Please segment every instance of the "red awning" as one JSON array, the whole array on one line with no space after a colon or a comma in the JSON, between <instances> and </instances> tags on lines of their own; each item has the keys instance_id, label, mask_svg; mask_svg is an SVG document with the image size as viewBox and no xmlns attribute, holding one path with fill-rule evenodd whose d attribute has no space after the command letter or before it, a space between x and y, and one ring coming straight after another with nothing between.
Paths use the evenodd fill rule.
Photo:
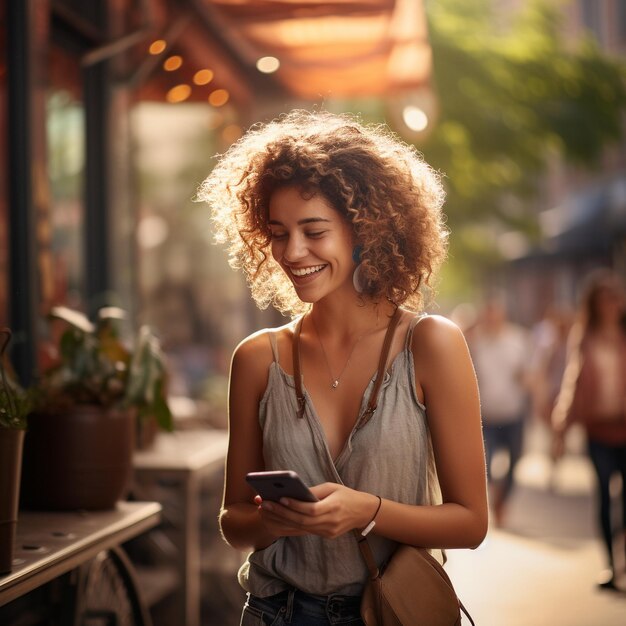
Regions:
<instances>
[{"instance_id":1,"label":"red awning","mask_svg":"<svg viewBox=\"0 0 626 626\"><path fill-rule=\"evenodd\" d=\"M242 110L264 100L291 98L318 101L328 98L383 96L390 105L389 114L395 118L411 106L424 110L432 122L435 106L430 86L431 52L422 0L155 0L147 5L152 7L153 41L164 45L158 53L136 48L134 82L138 98L174 102L188 101L207 102L218 107L227 100ZM278 66L273 72L258 68L260 59ZM198 80L198 71L211 76L209 83ZM166 67L172 57L179 59L175 69Z\"/></svg>"}]
</instances>

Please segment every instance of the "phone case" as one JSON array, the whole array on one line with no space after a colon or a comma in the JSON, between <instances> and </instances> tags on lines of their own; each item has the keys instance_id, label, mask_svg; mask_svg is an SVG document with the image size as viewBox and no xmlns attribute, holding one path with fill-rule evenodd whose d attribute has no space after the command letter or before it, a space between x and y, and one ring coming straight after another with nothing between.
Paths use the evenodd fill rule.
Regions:
<instances>
[{"instance_id":1,"label":"phone case","mask_svg":"<svg viewBox=\"0 0 626 626\"><path fill-rule=\"evenodd\" d=\"M274 501L278 501L283 497L309 502L316 502L318 500L294 471L270 471L266 472L255 472L247 474L246 480L264 500Z\"/></svg>"}]
</instances>

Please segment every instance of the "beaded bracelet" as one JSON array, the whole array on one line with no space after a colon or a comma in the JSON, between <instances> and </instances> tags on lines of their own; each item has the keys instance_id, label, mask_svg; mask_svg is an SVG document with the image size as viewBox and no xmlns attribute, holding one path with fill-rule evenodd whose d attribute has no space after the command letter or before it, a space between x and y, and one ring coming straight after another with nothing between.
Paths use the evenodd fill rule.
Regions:
<instances>
[{"instance_id":1,"label":"beaded bracelet","mask_svg":"<svg viewBox=\"0 0 626 626\"><path fill-rule=\"evenodd\" d=\"M372 530L376 524L375 520L380 510L382 502L382 498L379 496L377 496L379 501L376 511L370 522L368 524L361 532L361 536L365 537Z\"/></svg>"}]
</instances>

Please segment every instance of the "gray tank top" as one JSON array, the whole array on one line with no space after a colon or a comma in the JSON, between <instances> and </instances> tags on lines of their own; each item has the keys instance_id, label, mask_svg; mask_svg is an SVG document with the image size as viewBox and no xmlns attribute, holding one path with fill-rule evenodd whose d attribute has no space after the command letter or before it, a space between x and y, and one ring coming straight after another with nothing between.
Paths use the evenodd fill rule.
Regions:
<instances>
[{"instance_id":1,"label":"gray tank top","mask_svg":"<svg viewBox=\"0 0 626 626\"><path fill-rule=\"evenodd\" d=\"M297 402L293 376L288 375L280 366L275 332L268 333L274 356L269 372L268 384L259 406L259 418L263 433L263 453L267 470L295 470L307 485L315 485L325 482L335 482L397 502L416 505L435 503L439 498L432 451L424 406L417 398L413 357L410 347L413 329L422 316L411 321L403 350L396 356L386 374L379 396L378 407L372 418L361 428L352 431L343 450L334 461L327 446L324 431L311 400L304 386L306 402L304 419L297 419ZM245 590L258 597L270 596L292 586L314 595L344 594L360 596L368 574L354 536L349 532L335 539L328 539L313 535L280 538L268 547L251 553L239 572L239 582ZM368 539L379 566L389 558L397 544L386 538L370 534ZM362 400L360 414L365 408L374 385L375 377L368 384Z\"/></svg>"}]
</instances>

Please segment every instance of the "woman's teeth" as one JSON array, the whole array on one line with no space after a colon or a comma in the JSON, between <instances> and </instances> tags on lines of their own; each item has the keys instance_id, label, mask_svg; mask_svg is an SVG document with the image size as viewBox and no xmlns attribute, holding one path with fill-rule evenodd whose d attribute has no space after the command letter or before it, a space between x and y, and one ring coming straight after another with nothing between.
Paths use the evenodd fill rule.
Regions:
<instances>
[{"instance_id":1,"label":"woman's teeth","mask_svg":"<svg viewBox=\"0 0 626 626\"><path fill-rule=\"evenodd\" d=\"M319 271L323 269L326 265L321 265L304 268L291 268L292 274L299 277L308 275Z\"/></svg>"}]
</instances>

